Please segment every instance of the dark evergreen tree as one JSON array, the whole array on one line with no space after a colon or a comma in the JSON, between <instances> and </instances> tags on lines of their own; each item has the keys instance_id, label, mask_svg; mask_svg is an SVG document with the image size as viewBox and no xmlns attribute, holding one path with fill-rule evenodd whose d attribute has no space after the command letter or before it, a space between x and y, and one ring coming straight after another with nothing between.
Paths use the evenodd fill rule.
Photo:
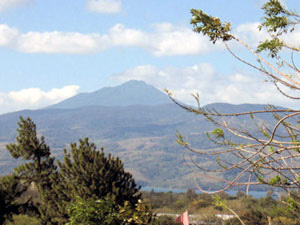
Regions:
<instances>
[{"instance_id":1,"label":"dark evergreen tree","mask_svg":"<svg viewBox=\"0 0 300 225\"><path fill-rule=\"evenodd\" d=\"M106 157L102 148L99 152L94 143L89 143L88 137L83 140L79 140L79 146L75 143L71 144L71 152L67 152L65 148L65 153L64 162L58 161L59 169L60 188L63 193L71 199L75 199L79 196L84 199L93 199L97 200L101 198L108 197L115 199L116 204L123 205L125 201L127 201L134 206L141 197L139 190L131 174L124 171L124 167L122 161L118 158L112 157L110 154Z\"/></svg>"},{"instance_id":2,"label":"dark evergreen tree","mask_svg":"<svg viewBox=\"0 0 300 225\"><path fill-rule=\"evenodd\" d=\"M41 185L48 185L43 183L48 180L49 176L56 170L56 166L54 164L54 158L50 156L50 148L46 145L44 137L38 138L37 135L36 126L30 118L24 119L20 116L20 122L18 122L19 128L17 129L18 135L16 138L16 144L9 144L6 146L12 157L17 159L20 158L29 162L21 165L15 169L15 173L17 174L19 178L23 179L29 183L34 182Z\"/></svg>"},{"instance_id":3,"label":"dark evergreen tree","mask_svg":"<svg viewBox=\"0 0 300 225\"><path fill-rule=\"evenodd\" d=\"M17 201L20 196L26 191L26 187L23 185L21 185L17 178L13 177L15 176L9 175L11 176L7 176L0 178L0 225L4 224L5 220L10 220L12 217L12 215L17 214L22 211L22 210L29 201L28 201L24 203L20 203Z\"/></svg>"},{"instance_id":4,"label":"dark evergreen tree","mask_svg":"<svg viewBox=\"0 0 300 225\"><path fill-rule=\"evenodd\" d=\"M30 118L24 119L20 116L19 128L17 129L18 135L16 138L16 143L10 144L6 146L12 157L17 159L20 158L28 162L19 166L14 170L15 174L21 182L29 187L29 185L34 184L38 189L41 201L35 205L39 212L42 224L47 224L47 222L55 213L55 193L52 187L54 184L55 179L54 179L57 175L56 167L54 163L54 159L51 155L49 146L46 145L45 140L43 136L39 138L37 134L36 126Z\"/></svg>"}]
</instances>

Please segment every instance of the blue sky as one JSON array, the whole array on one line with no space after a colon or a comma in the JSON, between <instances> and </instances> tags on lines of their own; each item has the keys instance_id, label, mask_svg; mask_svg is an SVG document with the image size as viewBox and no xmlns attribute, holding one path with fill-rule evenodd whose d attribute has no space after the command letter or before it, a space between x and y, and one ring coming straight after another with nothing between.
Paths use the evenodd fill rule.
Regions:
<instances>
[{"instance_id":1,"label":"blue sky","mask_svg":"<svg viewBox=\"0 0 300 225\"><path fill-rule=\"evenodd\" d=\"M200 93L201 103L206 104L214 102L245 103L269 103L290 106L294 104L276 93L271 85L263 82L265 77L239 63L233 59L221 44L213 45L204 37L193 32L189 23L191 16L189 12L191 8L201 9L226 21L233 21L233 31L254 45L264 35L257 31L257 23L263 15L260 9L264 1L260 0L227 1L215 0L206 1L198 0L166 0L162 1L112 0L0 0L0 56L1 60L0 79L0 113L24 109L36 109L55 103L81 92L91 92L106 86L114 86L131 79L143 80L159 89L168 88L172 90L177 98L188 103L193 101L189 94L196 91ZM243 49L233 46L234 49L242 55L247 54ZM285 0L292 3L292 8L297 9L300 3Z\"/></svg>"}]
</instances>

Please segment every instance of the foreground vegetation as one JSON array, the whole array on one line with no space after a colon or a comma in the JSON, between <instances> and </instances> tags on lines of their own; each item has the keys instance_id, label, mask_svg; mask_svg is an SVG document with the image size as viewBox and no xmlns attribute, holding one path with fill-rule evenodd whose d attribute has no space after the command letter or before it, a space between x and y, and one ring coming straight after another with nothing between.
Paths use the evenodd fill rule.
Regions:
<instances>
[{"instance_id":1,"label":"foreground vegetation","mask_svg":"<svg viewBox=\"0 0 300 225\"><path fill-rule=\"evenodd\" d=\"M235 197L225 194L214 196L206 194L198 194L190 188L186 193L172 193L141 192L130 174L124 171L122 161L110 155L106 156L103 149L97 150L95 145L87 140L79 140L79 144L71 144L71 151L65 150L64 162L58 161L57 166L43 137L38 137L35 125L31 119L20 118L18 134L16 144L10 144L6 147L14 158L22 158L25 163L15 168L14 174L0 178L0 224L39 224L43 225L54 224L58 225L62 224L75 225L84 224L88 225L99 224L120 224L129 225L148 224L157 225L176 224L173 217L167 214L180 214L185 210L194 215L193 219L209 223L213 222L217 224L222 222L215 214L229 214L236 213L247 224L266 224L268 217L272 218L273 224L299 224L299 210L295 210L297 205L282 204L290 199L282 197L279 201L274 199L269 195L261 200L246 196L241 192ZM232 219L225 222L229 224L239 224L238 219ZM155 216L165 212L166 216Z\"/></svg>"},{"instance_id":2,"label":"foreground vegetation","mask_svg":"<svg viewBox=\"0 0 300 225\"><path fill-rule=\"evenodd\" d=\"M176 214L180 214L188 209L190 215L190 219L200 221L209 224L209 223L222 224L223 221L215 215L233 215L228 208L237 213L246 225L263 225L268 224L268 217L271 217L273 225L293 225L300 224L300 214L287 205L281 202L287 198L281 195L280 200L276 200L272 192L268 192L266 197L258 199L248 196L239 191L236 196L232 196L225 193L218 195L198 194L189 188L186 193L160 192L146 192L142 191L143 207L143 212L150 212L152 216L152 220L140 224L165 225L175 225L174 219ZM92 216L98 220L106 218L101 224L121 224L113 220L112 216L103 217L103 213L110 211L105 207L112 207L113 201L99 204L100 213L92 215L93 210L90 211L86 210L87 214L83 218L83 211L79 211L78 218L75 214L72 219L75 219L67 224L90 224L85 221L76 221L76 219L89 218ZM6 223L9 225L20 225L24 224L31 225L39 225L41 224L38 218L32 215L21 214L12 216L12 221ZM224 221L228 225L236 225L240 224L237 218ZM96 207L95 202L91 201L89 202L83 202L86 209ZM133 215L131 211L125 207L122 212ZM32 196L36 196L38 190L27 193ZM223 204L218 204L219 200ZM109 214L113 215L112 210ZM160 215L159 217L155 215Z\"/></svg>"},{"instance_id":3,"label":"foreground vegetation","mask_svg":"<svg viewBox=\"0 0 300 225\"><path fill-rule=\"evenodd\" d=\"M79 140L79 144L73 143L70 151L64 150L65 157L63 162L59 161L55 164L49 148L45 142L44 137L38 137L35 124L30 118L24 119L21 116L19 124L18 135L16 138L16 143L7 145L7 148L13 158L21 158L25 163L16 167L13 174L1 178L0 183L0 224L3 224L12 219L14 215L21 214L37 218L38 222L43 225L50 224L99 224L147 224L151 219L151 213L147 206L141 202L141 195L137 186L131 174L124 171L123 163L119 159L110 155L106 156L103 149L97 150L95 144L90 143L88 139Z\"/></svg>"}]
</instances>

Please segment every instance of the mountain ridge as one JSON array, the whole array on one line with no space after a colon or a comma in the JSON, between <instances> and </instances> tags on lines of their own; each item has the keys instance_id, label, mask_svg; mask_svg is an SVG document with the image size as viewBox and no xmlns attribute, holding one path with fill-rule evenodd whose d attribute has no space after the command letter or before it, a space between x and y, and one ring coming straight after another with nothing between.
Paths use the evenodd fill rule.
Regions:
<instances>
[{"instance_id":1,"label":"mountain ridge","mask_svg":"<svg viewBox=\"0 0 300 225\"><path fill-rule=\"evenodd\" d=\"M141 105L153 105L171 103L171 101L168 96L151 85L145 83L144 81L131 80L118 86L112 87L105 87L90 93L81 93L56 104L52 105L46 108L76 108L86 106L98 105L107 106L118 106Z\"/></svg>"}]
</instances>

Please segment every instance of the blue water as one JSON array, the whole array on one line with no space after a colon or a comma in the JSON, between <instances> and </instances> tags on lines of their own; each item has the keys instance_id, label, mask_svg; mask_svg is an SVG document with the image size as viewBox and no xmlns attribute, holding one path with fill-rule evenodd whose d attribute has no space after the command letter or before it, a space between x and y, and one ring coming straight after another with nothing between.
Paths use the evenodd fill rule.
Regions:
<instances>
[{"instance_id":1,"label":"blue water","mask_svg":"<svg viewBox=\"0 0 300 225\"><path fill-rule=\"evenodd\" d=\"M150 192L150 191L154 190L154 192L165 192L182 193L186 193L187 190L185 189L181 189L165 188L153 187L149 187L145 186L147 187L142 187L141 190ZM255 198L261 198L266 196L267 191L249 191L249 195L250 195ZM225 192L227 193L234 196L236 195L238 191L232 190L228 191ZM196 191L197 193L201 193L202 192Z\"/></svg>"}]
</instances>

